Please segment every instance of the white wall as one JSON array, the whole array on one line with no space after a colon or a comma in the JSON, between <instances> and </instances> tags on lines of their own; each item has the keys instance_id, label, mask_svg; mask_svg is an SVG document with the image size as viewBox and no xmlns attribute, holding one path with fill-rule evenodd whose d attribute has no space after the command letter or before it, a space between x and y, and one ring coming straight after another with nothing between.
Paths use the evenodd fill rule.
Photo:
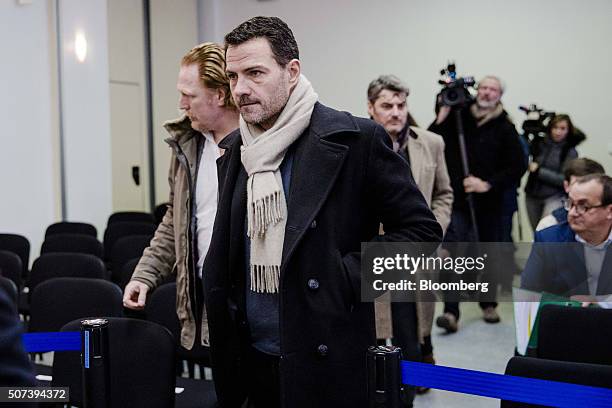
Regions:
<instances>
[{"instance_id":1,"label":"white wall","mask_svg":"<svg viewBox=\"0 0 612 408\"><path fill-rule=\"evenodd\" d=\"M152 70L153 124L156 200L157 204L167 202L169 197L168 170L171 154L171 148L163 141L170 136L162 126L165 121L178 118L178 93L176 89L176 83L181 59L190 49L198 43L198 5L196 0L151 0L151 58Z\"/></svg>"},{"instance_id":2,"label":"white wall","mask_svg":"<svg viewBox=\"0 0 612 408\"><path fill-rule=\"evenodd\" d=\"M55 122L53 118L52 81L53 73L50 62L54 58L50 37L48 1L36 1L26 6L18 6L16 1L0 1L0 48L2 55L0 66L0 121L1 125L0 136L0 184L2 191L0 202L0 232L22 234L31 241L33 257L38 254L45 226L56 220L59 215L57 180L53 135Z\"/></svg>"},{"instance_id":3,"label":"white wall","mask_svg":"<svg viewBox=\"0 0 612 408\"><path fill-rule=\"evenodd\" d=\"M3 62L0 66L0 120L2 124L0 158L0 183L3 193L0 202L0 231L21 234L31 240L31 260L38 256L46 226L61 219L59 131L59 113L56 29L56 0L37 0L25 5L19 5L17 1L0 1L0 48L3 53ZM91 222L102 233L106 219L111 211L111 173L108 100L108 71L106 13L106 0L59 0L61 34L60 54L61 62L61 89L63 96L64 149L66 169L66 220ZM74 51L74 38L77 28L85 33L88 43L87 59L83 64L76 61Z\"/></svg>"},{"instance_id":4,"label":"white wall","mask_svg":"<svg viewBox=\"0 0 612 408\"><path fill-rule=\"evenodd\" d=\"M510 2L475 0L463 3L447 0L392 0L376 3L364 0L278 0L262 2L254 0L183 0L170 4L164 0L152 2L153 82L157 202L166 200L169 150L162 141L165 136L160 123L176 115L175 81L180 57L199 39L221 41L224 34L246 19L256 15L278 15L291 25L300 46L303 66L324 103L365 117L365 93L368 82L381 73L396 73L411 86L410 107L417 120L425 127L433 118L433 98L438 89L438 71L450 57L456 60L460 74L482 75L495 72L509 84L504 103L519 124L523 118L516 106L534 101L548 109L569 112L590 139L580 147L580 153L602 162L611 173L610 139L605 121L612 84L609 79L612 56L608 42L612 35L612 2L605 0L514 1ZM31 239L33 258L38 254L45 226L60 219L57 125L57 103L54 18L55 0L35 0L24 6L8 0L0 2L0 48L4 54L0 68L0 118L2 122L0 158L0 184L4 193L0 202L0 231L20 233ZM67 172L67 219L93 222L101 232L111 209L111 169L108 102L107 24L106 0L60 0L63 44L62 53ZM70 46L76 27L86 27L89 43L87 64L76 64Z\"/></svg>"},{"instance_id":5,"label":"white wall","mask_svg":"<svg viewBox=\"0 0 612 408\"><path fill-rule=\"evenodd\" d=\"M323 103L366 117L366 92L368 83L380 74L391 73L400 76L410 87L409 107L419 124L426 127L433 119L434 96L439 90L439 71L451 58L456 61L459 74L480 77L487 74L500 75L508 85L503 99L507 110L519 128L524 116L517 108L522 104L536 103L549 110L569 113L577 126L587 133L588 139L578 150L580 154L599 161L612 173L612 140L606 119L610 110L612 51L609 42L612 37L612 2L605 0L582 2L576 0L506 1L474 0L467 2L452 0L390 0L382 2L363 0L280 0L263 2L252 0L200 0L201 40L222 40L223 35L248 18L259 15L275 15L285 20L294 32L300 49L303 72L310 78Z\"/></svg>"},{"instance_id":6,"label":"white wall","mask_svg":"<svg viewBox=\"0 0 612 408\"><path fill-rule=\"evenodd\" d=\"M66 181L66 217L68 221L82 221L94 224L97 228L101 237L108 217L112 212L111 157L110 134L107 11L107 0L60 0L61 55L61 78L63 108ZM74 50L75 33L80 30L85 34L87 41L87 56L84 62L77 61Z\"/></svg>"}]
</instances>

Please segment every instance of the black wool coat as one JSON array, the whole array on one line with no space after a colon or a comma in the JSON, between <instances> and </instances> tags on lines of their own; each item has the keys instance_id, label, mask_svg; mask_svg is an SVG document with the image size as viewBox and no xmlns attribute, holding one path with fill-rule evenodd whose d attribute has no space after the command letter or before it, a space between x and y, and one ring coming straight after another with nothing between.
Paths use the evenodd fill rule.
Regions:
<instances>
[{"instance_id":1,"label":"black wool coat","mask_svg":"<svg viewBox=\"0 0 612 408\"><path fill-rule=\"evenodd\" d=\"M290 192L287 198L288 210L282 259L279 296L281 349L280 364L281 400L283 407L366 407L366 350L376 343L373 304L360 302L360 243L370 241L416 241L435 242L441 240L442 231L413 180L407 163L390 149L390 140L383 128L369 120L357 118L316 103L310 125L295 143ZM247 176L240 160L241 137L238 130L226 137L219 147L227 149L218 162L220 187L218 208L212 240L204 267L204 287L210 334L212 367L218 399L222 407L239 407L244 400L249 374L244 365L244 350L250 345L245 306L246 274L244 255L245 234L246 184ZM385 236L378 236L380 223L384 224Z\"/></svg>"}]
</instances>

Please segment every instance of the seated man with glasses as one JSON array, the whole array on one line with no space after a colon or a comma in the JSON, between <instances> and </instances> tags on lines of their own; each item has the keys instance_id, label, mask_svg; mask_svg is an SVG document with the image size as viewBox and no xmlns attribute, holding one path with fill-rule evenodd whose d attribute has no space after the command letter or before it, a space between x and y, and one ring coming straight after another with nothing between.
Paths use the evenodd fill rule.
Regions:
<instances>
[{"instance_id":1,"label":"seated man with glasses","mask_svg":"<svg viewBox=\"0 0 612 408\"><path fill-rule=\"evenodd\" d=\"M534 244L521 278L521 287L533 291L550 293L568 297L573 297L583 300L602 300L612 294L612 212L612 178L602 174L591 174L578 179L570 186L568 198L563 204L568 212L567 221L536 232Z\"/></svg>"}]
</instances>

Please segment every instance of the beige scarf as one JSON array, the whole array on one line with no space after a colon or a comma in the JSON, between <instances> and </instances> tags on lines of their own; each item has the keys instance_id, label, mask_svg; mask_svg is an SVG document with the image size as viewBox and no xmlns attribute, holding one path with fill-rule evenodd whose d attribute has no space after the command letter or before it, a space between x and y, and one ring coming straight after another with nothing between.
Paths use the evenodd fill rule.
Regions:
<instances>
[{"instance_id":1,"label":"beige scarf","mask_svg":"<svg viewBox=\"0 0 612 408\"><path fill-rule=\"evenodd\" d=\"M271 128L262 132L261 128L247 124L241 116L239 122L242 141L241 154L241 161L248 175L247 186L247 216L248 236L251 240L250 255L250 289L255 292L266 293L278 293L281 262L287 214L287 205L279 168L288 149L299 137L310 123L311 115L318 98L309 81L302 75L277 120Z\"/></svg>"},{"instance_id":2,"label":"beige scarf","mask_svg":"<svg viewBox=\"0 0 612 408\"><path fill-rule=\"evenodd\" d=\"M477 122L477 127L480 127L486 123L500 116L503 112L503 106L500 101L492 110L488 108L484 109L480 108L477 103L473 103L470 108L471 113Z\"/></svg>"}]
</instances>

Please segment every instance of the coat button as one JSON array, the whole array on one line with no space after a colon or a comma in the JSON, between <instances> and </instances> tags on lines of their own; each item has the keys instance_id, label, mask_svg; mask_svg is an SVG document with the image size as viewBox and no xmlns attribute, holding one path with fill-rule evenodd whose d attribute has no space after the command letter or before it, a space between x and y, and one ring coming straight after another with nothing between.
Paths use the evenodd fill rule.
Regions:
<instances>
[{"instance_id":1,"label":"coat button","mask_svg":"<svg viewBox=\"0 0 612 408\"><path fill-rule=\"evenodd\" d=\"M308 285L309 289L313 290L317 290L319 287L319 282L317 279L311 278L308 281Z\"/></svg>"},{"instance_id":2,"label":"coat button","mask_svg":"<svg viewBox=\"0 0 612 408\"><path fill-rule=\"evenodd\" d=\"M327 356L329 350L327 345L322 344L318 346L317 351L320 356Z\"/></svg>"},{"instance_id":3,"label":"coat button","mask_svg":"<svg viewBox=\"0 0 612 408\"><path fill-rule=\"evenodd\" d=\"M313 220L310 226L310 228L314 229L315 228L317 227L317 221L315 220Z\"/></svg>"}]
</instances>

